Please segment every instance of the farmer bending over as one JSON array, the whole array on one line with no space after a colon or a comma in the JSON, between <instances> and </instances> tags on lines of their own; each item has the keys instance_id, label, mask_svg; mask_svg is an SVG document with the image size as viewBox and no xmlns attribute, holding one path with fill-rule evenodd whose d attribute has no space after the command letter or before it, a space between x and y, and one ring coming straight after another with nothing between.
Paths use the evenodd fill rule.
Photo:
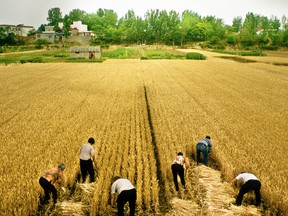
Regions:
<instances>
[{"instance_id":1,"label":"farmer bending over","mask_svg":"<svg viewBox=\"0 0 288 216\"><path fill-rule=\"evenodd\" d=\"M261 185L260 181L254 174L242 172L242 173L237 176L236 177L232 182L232 185L236 187L237 187L237 183L238 183L242 184L240 188L239 193L237 196L236 201L236 205L239 206L243 203L242 202L244 194L245 194L252 190L254 191L256 199L256 206L259 206L261 202L261 195L260 193Z\"/></svg>"},{"instance_id":2,"label":"farmer bending over","mask_svg":"<svg viewBox=\"0 0 288 216\"><path fill-rule=\"evenodd\" d=\"M173 176L174 184L177 192L179 189L177 177L179 175L181 182L182 186L183 184L184 189L186 189L186 185L184 177L184 165L187 170L190 166L190 164L188 158L184 157L182 152L179 152L176 157L172 163L171 167Z\"/></svg>"},{"instance_id":3,"label":"farmer bending over","mask_svg":"<svg viewBox=\"0 0 288 216\"><path fill-rule=\"evenodd\" d=\"M61 184L62 182L63 176L63 172L65 169L65 165L66 164L62 163L55 168L51 169L47 172L39 179L39 183L43 189L45 194L44 200L41 200L41 204L48 204L50 197L50 193L52 193L53 199L53 203L56 204L57 200L57 191L54 185L52 184L57 183Z\"/></svg>"},{"instance_id":4,"label":"farmer bending over","mask_svg":"<svg viewBox=\"0 0 288 216\"><path fill-rule=\"evenodd\" d=\"M206 136L205 138L200 140L197 144L196 146L196 150L197 154L196 159L197 164L199 164L200 160L200 157L201 153L203 154L204 158L203 164L206 165L207 165L209 157L209 154L212 150L212 144L210 136Z\"/></svg>"},{"instance_id":5,"label":"farmer bending over","mask_svg":"<svg viewBox=\"0 0 288 216\"><path fill-rule=\"evenodd\" d=\"M130 212L130 216L134 216L135 214L136 200L136 189L128 179L119 177L120 176L116 176L112 178L111 195L111 204L113 208L115 205L116 197L118 193L117 202L117 204L118 216L124 216L124 205L128 202L129 202Z\"/></svg>"}]
</instances>

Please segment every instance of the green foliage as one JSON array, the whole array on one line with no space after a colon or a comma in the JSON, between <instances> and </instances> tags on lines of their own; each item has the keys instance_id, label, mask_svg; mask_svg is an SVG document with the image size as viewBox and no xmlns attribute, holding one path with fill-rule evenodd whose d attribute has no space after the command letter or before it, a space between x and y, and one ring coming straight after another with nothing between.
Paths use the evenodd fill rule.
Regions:
<instances>
[{"instance_id":1,"label":"green foliage","mask_svg":"<svg viewBox=\"0 0 288 216\"><path fill-rule=\"evenodd\" d=\"M8 64L15 63L28 63L26 62L34 63L38 63L55 62L59 62L57 61L63 62L67 61L69 59L69 55L68 50L62 49L58 50L52 50L39 53L26 53L28 54L23 53L6 56L0 56L0 63Z\"/></svg>"},{"instance_id":2,"label":"green foliage","mask_svg":"<svg viewBox=\"0 0 288 216\"><path fill-rule=\"evenodd\" d=\"M185 59L185 55L183 53L172 50L142 50L141 57L142 60L155 59Z\"/></svg>"},{"instance_id":3,"label":"green foliage","mask_svg":"<svg viewBox=\"0 0 288 216\"><path fill-rule=\"evenodd\" d=\"M96 12L90 13L77 9L73 9L69 14L65 14L63 19L59 8L53 8L48 11L48 17L49 25L56 27L59 21L64 21L64 27L63 32L65 37L69 37L69 30L73 20L81 20L96 36L90 44L101 45L104 49L104 45L117 44L126 44L129 46L132 44L161 44L185 47L185 46L194 42L208 42L210 43L202 45L208 48L218 48L227 46L237 46L248 50L257 46L269 46L271 42L273 46L288 46L287 37L283 33L288 27L287 21L282 19L282 30L281 24L278 18L274 16L270 18L249 12L244 18L240 17L234 18L232 26L225 25L222 19L211 16L203 17L192 11L186 10L181 15L173 10L169 11L156 9L157 10L150 10L146 12L144 18L137 16L133 10L129 9L123 17L118 17L116 13L112 10L99 8ZM256 32L260 28L264 29L267 33L264 38ZM164 57L169 58L169 55Z\"/></svg>"},{"instance_id":4,"label":"green foliage","mask_svg":"<svg viewBox=\"0 0 288 216\"><path fill-rule=\"evenodd\" d=\"M33 63L42 63L43 62L43 58L39 56L32 58L24 58L19 60L20 63L23 64L28 62Z\"/></svg>"},{"instance_id":5,"label":"green foliage","mask_svg":"<svg viewBox=\"0 0 288 216\"><path fill-rule=\"evenodd\" d=\"M37 39L35 43L35 45L36 49L40 49L43 48L44 45L47 45L51 43L47 40L45 39L40 39L42 38L38 39Z\"/></svg>"},{"instance_id":6,"label":"green foliage","mask_svg":"<svg viewBox=\"0 0 288 216\"><path fill-rule=\"evenodd\" d=\"M74 63L72 62L77 63L101 63L106 60L102 59L87 59L81 58L83 59L68 59L64 62Z\"/></svg>"},{"instance_id":7,"label":"green foliage","mask_svg":"<svg viewBox=\"0 0 288 216\"><path fill-rule=\"evenodd\" d=\"M133 49L119 48L119 49L111 51L104 51L102 54L103 57L106 58L110 58L123 59L132 58L138 53L140 53L137 50Z\"/></svg>"},{"instance_id":8,"label":"green foliage","mask_svg":"<svg viewBox=\"0 0 288 216\"><path fill-rule=\"evenodd\" d=\"M48 10L48 15L47 20L49 23L49 25L56 26L54 27L58 26L58 24L61 20L62 22L62 15L61 11L59 7L54 7L56 8L52 8Z\"/></svg>"},{"instance_id":9,"label":"green foliage","mask_svg":"<svg viewBox=\"0 0 288 216\"><path fill-rule=\"evenodd\" d=\"M186 54L186 59L201 60L205 60L206 58L206 56L200 53L191 52Z\"/></svg>"}]
</instances>

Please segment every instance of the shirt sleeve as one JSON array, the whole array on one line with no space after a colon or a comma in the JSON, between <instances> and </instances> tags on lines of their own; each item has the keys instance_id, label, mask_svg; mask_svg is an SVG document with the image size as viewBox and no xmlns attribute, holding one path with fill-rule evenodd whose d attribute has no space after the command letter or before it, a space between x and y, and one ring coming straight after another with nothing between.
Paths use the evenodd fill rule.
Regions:
<instances>
[{"instance_id":1,"label":"shirt sleeve","mask_svg":"<svg viewBox=\"0 0 288 216\"><path fill-rule=\"evenodd\" d=\"M91 156L95 154L95 150L92 146L91 148L91 152L90 150Z\"/></svg>"},{"instance_id":2,"label":"shirt sleeve","mask_svg":"<svg viewBox=\"0 0 288 216\"><path fill-rule=\"evenodd\" d=\"M115 182L114 182L111 187L111 194L115 194L116 192L116 186Z\"/></svg>"},{"instance_id":3,"label":"shirt sleeve","mask_svg":"<svg viewBox=\"0 0 288 216\"><path fill-rule=\"evenodd\" d=\"M239 181L243 181L243 179L241 174L238 175L238 177L237 175L235 179Z\"/></svg>"},{"instance_id":4,"label":"shirt sleeve","mask_svg":"<svg viewBox=\"0 0 288 216\"><path fill-rule=\"evenodd\" d=\"M208 146L208 150L211 151L212 151L212 144L211 140L207 140Z\"/></svg>"}]
</instances>

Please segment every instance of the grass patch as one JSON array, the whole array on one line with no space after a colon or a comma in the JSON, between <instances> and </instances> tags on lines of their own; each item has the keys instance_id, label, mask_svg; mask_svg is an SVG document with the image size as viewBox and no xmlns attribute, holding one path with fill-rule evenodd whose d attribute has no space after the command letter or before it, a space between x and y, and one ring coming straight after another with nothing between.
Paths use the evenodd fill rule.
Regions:
<instances>
[{"instance_id":1,"label":"grass patch","mask_svg":"<svg viewBox=\"0 0 288 216\"><path fill-rule=\"evenodd\" d=\"M74 58L72 59L68 59L64 62L74 63L72 62L77 63L82 63L80 62L89 63L101 63L106 60L102 59L83 59L85 58L79 59Z\"/></svg>"},{"instance_id":2,"label":"grass patch","mask_svg":"<svg viewBox=\"0 0 288 216\"><path fill-rule=\"evenodd\" d=\"M174 50L141 50L141 58L142 60L155 59L185 59L185 54L180 52L178 52Z\"/></svg>"},{"instance_id":3,"label":"grass patch","mask_svg":"<svg viewBox=\"0 0 288 216\"><path fill-rule=\"evenodd\" d=\"M1 46L0 49L0 53L16 52L20 52L27 51L37 50L34 45L30 46L32 45L28 46Z\"/></svg>"},{"instance_id":4,"label":"grass patch","mask_svg":"<svg viewBox=\"0 0 288 216\"><path fill-rule=\"evenodd\" d=\"M103 51L102 54L103 58L120 59L128 59L139 58L139 50L137 49L133 49L119 48L119 49L111 51Z\"/></svg>"},{"instance_id":5,"label":"grass patch","mask_svg":"<svg viewBox=\"0 0 288 216\"><path fill-rule=\"evenodd\" d=\"M60 50L50 50L42 53L22 53L10 55L4 55L0 56L0 63L8 64L15 63L25 63L29 62L34 63L39 63L56 62L60 62L58 61L64 62L70 58L69 52L67 50L63 49L58 49Z\"/></svg>"},{"instance_id":6,"label":"grass patch","mask_svg":"<svg viewBox=\"0 0 288 216\"><path fill-rule=\"evenodd\" d=\"M68 49L58 49L48 50L43 52L33 53L18 53L6 55L0 55L0 63L8 64L15 63L25 63L29 62L34 63L63 62L102 62L108 59L140 59L142 60L149 59L207 59L204 55L197 53L190 53L186 54L172 49L170 50L165 50L157 49L153 50L138 48L120 48L112 51L102 50L102 59L70 59L70 54Z\"/></svg>"}]
</instances>

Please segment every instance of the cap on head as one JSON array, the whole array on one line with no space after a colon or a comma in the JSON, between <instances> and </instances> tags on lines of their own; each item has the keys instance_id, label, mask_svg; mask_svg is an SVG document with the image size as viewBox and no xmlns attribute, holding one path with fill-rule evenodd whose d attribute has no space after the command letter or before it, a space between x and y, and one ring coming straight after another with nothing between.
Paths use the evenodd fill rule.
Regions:
<instances>
[{"instance_id":1,"label":"cap on head","mask_svg":"<svg viewBox=\"0 0 288 216\"><path fill-rule=\"evenodd\" d=\"M63 163L59 163L61 164L58 164L58 169L62 171L64 171L66 167L67 166Z\"/></svg>"},{"instance_id":2,"label":"cap on head","mask_svg":"<svg viewBox=\"0 0 288 216\"><path fill-rule=\"evenodd\" d=\"M88 141L90 144L94 144L95 142L94 137L93 139L92 137L88 139Z\"/></svg>"},{"instance_id":3,"label":"cap on head","mask_svg":"<svg viewBox=\"0 0 288 216\"><path fill-rule=\"evenodd\" d=\"M206 138L210 140L212 138L208 135L204 138Z\"/></svg>"},{"instance_id":4,"label":"cap on head","mask_svg":"<svg viewBox=\"0 0 288 216\"><path fill-rule=\"evenodd\" d=\"M179 155L183 156L183 153L182 152L178 152L179 153L176 155L181 156Z\"/></svg>"}]
</instances>

